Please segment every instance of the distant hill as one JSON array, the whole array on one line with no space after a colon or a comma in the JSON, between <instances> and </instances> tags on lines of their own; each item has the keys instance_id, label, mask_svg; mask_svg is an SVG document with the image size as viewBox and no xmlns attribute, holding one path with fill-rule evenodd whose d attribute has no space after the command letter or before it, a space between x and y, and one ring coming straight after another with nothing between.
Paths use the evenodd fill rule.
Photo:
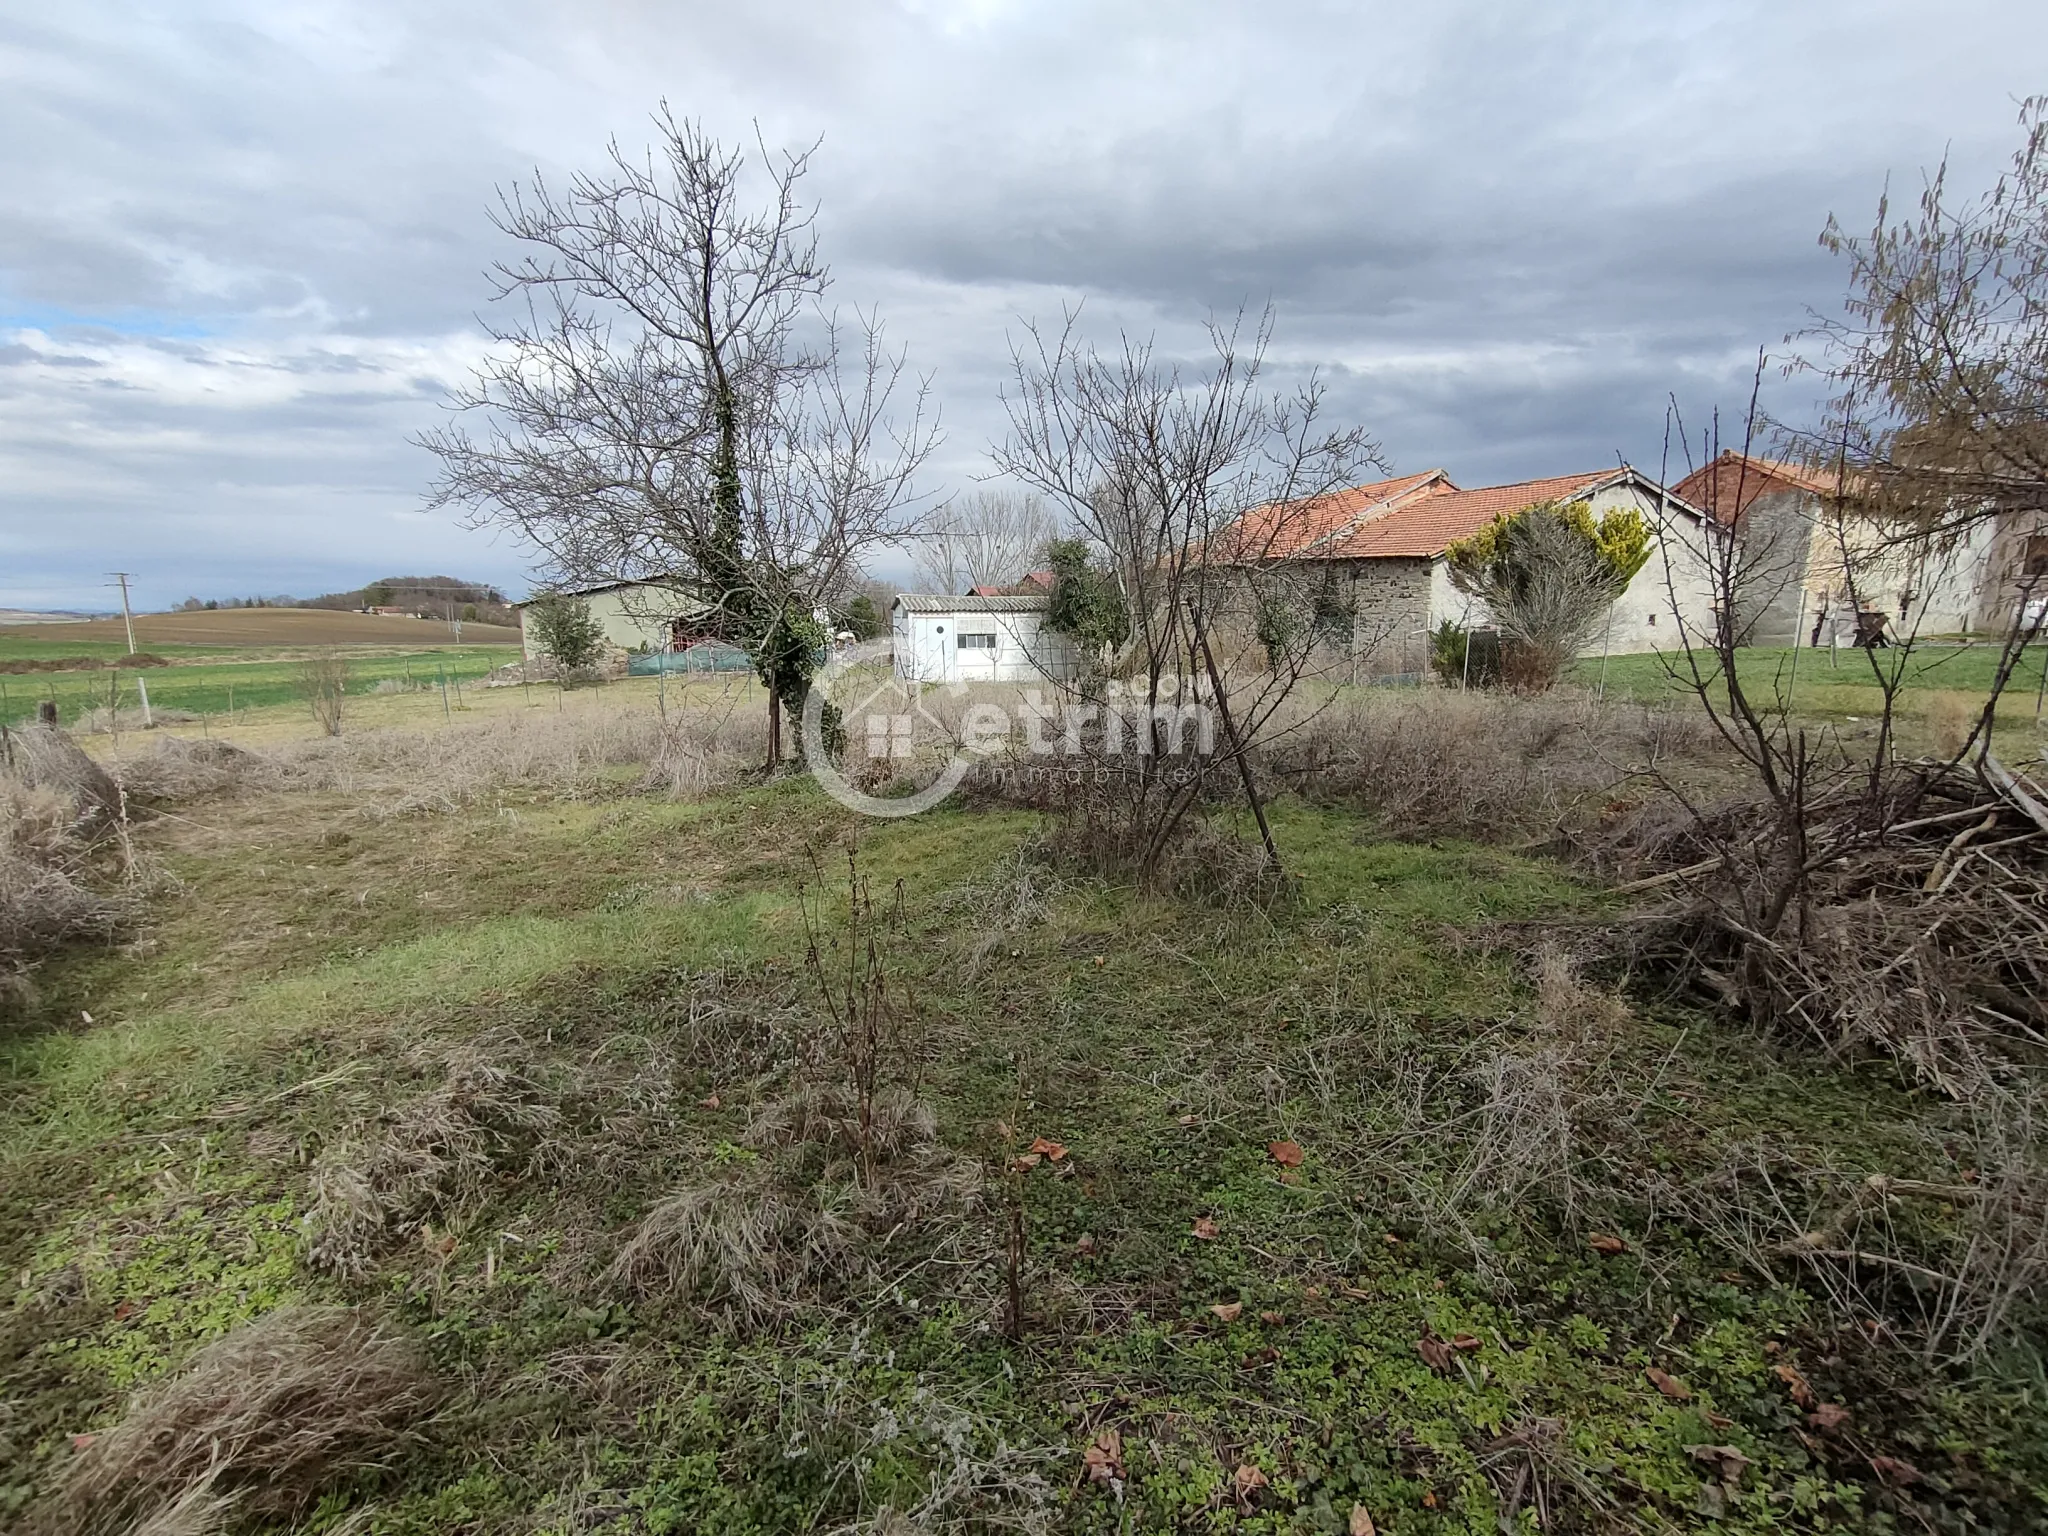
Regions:
<instances>
[{"instance_id":1,"label":"distant hill","mask_svg":"<svg viewBox=\"0 0 2048 1536\"><path fill-rule=\"evenodd\" d=\"M81 611L41 611L0 608L0 625L34 625L77 622L105 616L101 614Z\"/></svg>"},{"instance_id":2,"label":"distant hill","mask_svg":"<svg viewBox=\"0 0 2048 1536\"><path fill-rule=\"evenodd\" d=\"M329 610L268 606L135 615L136 642L143 647L184 645L254 647L394 645L424 647L455 643L454 626L447 622ZM38 625L36 641L124 642L126 633L121 618ZM518 644L522 636L517 627L464 621L459 638L463 644Z\"/></svg>"},{"instance_id":3,"label":"distant hill","mask_svg":"<svg viewBox=\"0 0 2048 1536\"><path fill-rule=\"evenodd\" d=\"M318 609L392 608L444 618L463 616L465 608L475 608L475 621L513 625L519 622L502 591L489 583L472 582L444 575L392 576L366 583L361 588L308 599L301 606Z\"/></svg>"}]
</instances>

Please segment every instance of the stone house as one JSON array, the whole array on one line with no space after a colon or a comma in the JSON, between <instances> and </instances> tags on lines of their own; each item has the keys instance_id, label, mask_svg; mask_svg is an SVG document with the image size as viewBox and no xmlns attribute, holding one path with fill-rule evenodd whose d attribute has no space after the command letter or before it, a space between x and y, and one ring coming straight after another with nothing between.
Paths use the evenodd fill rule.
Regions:
<instances>
[{"instance_id":1,"label":"stone house","mask_svg":"<svg viewBox=\"0 0 2048 1536\"><path fill-rule=\"evenodd\" d=\"M1730 451L1680 481L1674 490L1686 500L1704 508L1742 541L1740 584L1747 595L1740 618L1751 644L1848 643L1858 630L1855 606L1884 618L1891 632L1937 635L2005 632L2023 604L2048 594L2048 515L2037 509L2013 509L1975 523L1956 541L1939 546L1900 537L1879 520L1844 503L1834 482L1797 464Z\"/></svg>"},{"instance_id":2,"label":"stone house","mask_svg":"<svg viewBox=\"0 0 2048 1536\"><path fill-rule=\"evenodd\" d=\"M1443 554L1449 545L1486 527L1494 518L1544 501L1584 502L1596 517L1623 506L1639 510L1654 532L1651 557L1618 600L1592 649L1620 654L1678 647L1681 621L1696 643L1712 639L1715 622L1712 582L1698 551L1722 534L1699 509L1629 466L1470 489L1459 488L1442 468L1350 489L1294 506L1262 508L1232 526L1217 544L1227 564L1309 563L1328 572L1354 615L1358 643L1412 671L1406 660L1420 654L1419 639L1447 620L1473 629L1491 622L1483 604L1456 589Z\"/></svg>"}]
</instances>

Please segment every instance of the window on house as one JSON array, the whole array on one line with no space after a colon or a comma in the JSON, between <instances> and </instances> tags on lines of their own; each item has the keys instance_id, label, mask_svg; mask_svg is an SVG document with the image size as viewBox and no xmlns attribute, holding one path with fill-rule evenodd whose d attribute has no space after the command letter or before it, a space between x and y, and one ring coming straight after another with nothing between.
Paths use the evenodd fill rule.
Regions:
<instances>
[{"instance_id":1,"label":"window on house","mask_svg":"<svg viewBox=\"0 0 2048 1536\"><path fill-rule=\"evenodd\" d=\"M993 650L997 648L997 635L992 632L962 632L956 637L959 649Z\"/></svg>"}]
</instances>

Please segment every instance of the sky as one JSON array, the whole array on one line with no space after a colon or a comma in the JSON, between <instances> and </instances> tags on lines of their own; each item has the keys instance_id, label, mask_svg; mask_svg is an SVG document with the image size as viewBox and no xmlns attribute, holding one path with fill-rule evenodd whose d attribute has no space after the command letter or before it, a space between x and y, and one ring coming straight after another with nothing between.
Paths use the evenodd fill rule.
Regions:
<instances>
[{"instance_id":1,"label":"sky","mask_svg":"<svg viewBox=\"0 0 2048 1536\"><path fill-rule=\"evenodd\" d=\"M487 266L510 251L488 217L497 189L601 166L609 139L644 147L659 102L727 139L819 146L808 182L837 305L876 311L932 386L946 432L924 486L933 496L974 486L1006 428L998 391L1019 329L1078 303L1099 332L1153 336L1165 356L1198 356L1204 319L1271 302L1279 378L1321 372L1334 418L1367 426L1397 473L1439 467L1470 486L1660 459L1667 396L1695 422L1742 412L1760 347L1772 409L1797 418L1816 392L1811 377L1780 373L1786 335L1839 308L1844 274L1816 239L1830 213L1864 227L1885 184L1911 194L1945 154L1960 185L1982 187L2011 157L2019 98L2048 88L2048 7L2011 0L1489 4L1074 3L1070 0L841 0L309 3L304 0L0 0L0 607L107 609L106 571L134 571L137 602L343 590L380 575L444 573L525 590L533 552L424 504L435 461L411 439L447 419L447 397L482 355Z\"/></svg>"}]
</instances>

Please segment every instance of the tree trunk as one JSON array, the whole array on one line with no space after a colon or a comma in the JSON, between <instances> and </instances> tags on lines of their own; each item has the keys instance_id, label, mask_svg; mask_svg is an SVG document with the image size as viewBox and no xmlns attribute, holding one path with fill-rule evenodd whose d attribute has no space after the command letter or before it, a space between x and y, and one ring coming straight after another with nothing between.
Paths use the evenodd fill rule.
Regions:
<instances>
[{"instance_id":1,"label":"tree trunk","mask_svg":"<svg viewBox=\"0 0 2048 1536\"><path fill-rule=\"evenodd\" d=\"M771 685L768 700L768 723L767 767L770 771L780 766L783 760L782 737L782 704L780 696Z\"/></svg>"}]
</instances>

